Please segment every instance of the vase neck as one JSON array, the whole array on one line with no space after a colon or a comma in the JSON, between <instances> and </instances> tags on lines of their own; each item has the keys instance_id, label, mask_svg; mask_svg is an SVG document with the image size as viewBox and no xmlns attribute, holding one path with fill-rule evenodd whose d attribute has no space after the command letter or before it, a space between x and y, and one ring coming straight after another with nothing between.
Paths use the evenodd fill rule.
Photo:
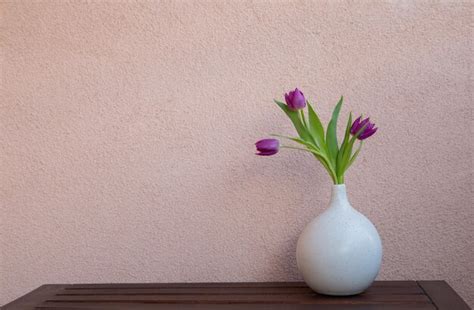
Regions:
<instances>
[{"instance_id":1,"label":"vase neck","mask_svg":"<svg viewBox=\"0 0 474 310\"><path fill-rule=\"evenodd\" d=\"M336 184L338 185L333 185L332 190L331 203L330 201L331 207L342 208L351 208L351 206L348 200L346 190L346 186L343 184Z\"/></svg>"}]
</instances>

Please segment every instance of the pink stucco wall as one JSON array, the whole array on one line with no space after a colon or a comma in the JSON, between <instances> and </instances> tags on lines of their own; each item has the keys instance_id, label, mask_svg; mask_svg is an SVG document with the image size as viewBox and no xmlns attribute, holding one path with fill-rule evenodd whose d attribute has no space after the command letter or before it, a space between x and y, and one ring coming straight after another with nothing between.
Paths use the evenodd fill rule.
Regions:
<instances>
[{"instance_id":1,"label":"pink stucco wall","mask_svg":"<svg viewBox=\"0 0 474 310\"><path fill-rule=\"evenodd\" d=\"M293 134L290 123L271 101L297 85L315 102L325 121L341 93L348 99L343 114L352 111L371 115L381 129L368 143L346 179L351 203L375 223L384 241L384 260L379 279L446 279L470 304L474 305L472 150L471 18L473 2L449 1L334 2L330 1L217 1L129 2L1 2L1 35L2 68L0 130L1 169L0 214L0 305L44 283L178 281L255 281L300 279L295 265L295 242L304 225L325 208L332 184L316 161L302 153L284 152L272 158L254 157L253 142L267 133Z\"/></svg>"}]
</instances>

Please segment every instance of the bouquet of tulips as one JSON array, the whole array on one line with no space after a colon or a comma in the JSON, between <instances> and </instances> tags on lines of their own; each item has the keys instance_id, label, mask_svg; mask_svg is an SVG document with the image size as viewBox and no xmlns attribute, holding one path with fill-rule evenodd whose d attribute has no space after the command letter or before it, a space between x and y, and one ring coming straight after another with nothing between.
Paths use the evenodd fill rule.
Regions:
<instances>
[{"instance_id":1,"label":"bouquet of tulips","mask_svg":"<svg viewBox=\"0 0 474 310\"><path fill-rule=\"evenodd\" d=\"M301 150L309 152L320 162L327 171L335 184L344 184L344 175L347 170L353 163L357 157L363 145L363 141L373 135L377 130L374 123L370 122L369 118L363 119L361 115L352 123L352 113L350 113L347 123L343 140L340 146L338 143L337 134L337 123L343 100L342 96L333 111L331 119L325 131L320 119L310 103L305 98L303 93L296 88L295 90L285 94L285 103L275 100L275 102L286 114L292 122L298 134L298 137L292 137L277 135L272 135L293 141L301 145L302 147L280 145L279 140L273 138L260 140L256 143L257 155L264 156L274 155L278 152L280 147L285 148ZM353 152L353 147L357 139L360 141L357 149ZM307 113L303 112L307 106Z\"/></svg>"}]
</instances>

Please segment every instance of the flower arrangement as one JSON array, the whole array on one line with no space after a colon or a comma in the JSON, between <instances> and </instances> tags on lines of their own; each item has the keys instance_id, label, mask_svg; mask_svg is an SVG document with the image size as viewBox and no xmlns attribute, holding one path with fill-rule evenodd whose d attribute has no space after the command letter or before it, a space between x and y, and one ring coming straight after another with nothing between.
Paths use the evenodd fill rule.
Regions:
<instances>
[{"instance_id":1,"label":"flower arrangement","mask_svg":"<svg viewBox=\"0 0 474 310\"><path fill-rule=\"evenodd\" d=\"M377 130L374 123L371 123L369 118L362 119L362 115L357 118L353 123L352 118L352 111L349 115L343 140L340 146L338 143L337 134L337 124L343 101L342 95L333 111L331 119L325 131L320 119L310 103L299 89L298 88L284 95L286 103L274 100L277 105L285 112L293 124L298 134L298 137L293 137L277 135L271 135L299 143L302 147L280 145L280 140L272 138L261 140L255 143L258 153L255 155L266 156L277 154L280 148L286 148L306 151L312 154L323 166L327 171L331 178L334 184L344 184L344 174L353 163L357 157L362 147L364 140L372 136ZM357 148L353 153L353 147L357 139L360 141ZM304 110L307 106L307 113L305 114Z\"/></svg>"}]
</instances>

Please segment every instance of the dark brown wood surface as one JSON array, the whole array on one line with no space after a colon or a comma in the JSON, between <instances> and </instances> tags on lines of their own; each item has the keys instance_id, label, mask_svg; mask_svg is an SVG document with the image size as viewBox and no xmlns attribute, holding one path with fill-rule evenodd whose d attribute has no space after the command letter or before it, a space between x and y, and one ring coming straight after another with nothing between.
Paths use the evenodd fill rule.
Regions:
<instances>
[{"instance_id":1,"label":"dark brown wood surface","mask_svg":"<svg viewBox=\"0 0 474 310\"><path fill-rule=\"evenodd\" d=\"M302 282L240 283L171 283L153 284L149 283L141 284L100 284L44 285L2 308L4 310L25 310L40 309L69 310L100 309L108 310L127 309L156 309L171 310L178 309L191 310L214 309L233 310L245 309L286 310L293 309L297 310L316 309L379 309L384 310L409 309L436 309L463 310L469 308L454 290L444 281L377 281L367 291L360 295L347 297L333 297L316 294Z\"/></svg>"}]
</instances>

